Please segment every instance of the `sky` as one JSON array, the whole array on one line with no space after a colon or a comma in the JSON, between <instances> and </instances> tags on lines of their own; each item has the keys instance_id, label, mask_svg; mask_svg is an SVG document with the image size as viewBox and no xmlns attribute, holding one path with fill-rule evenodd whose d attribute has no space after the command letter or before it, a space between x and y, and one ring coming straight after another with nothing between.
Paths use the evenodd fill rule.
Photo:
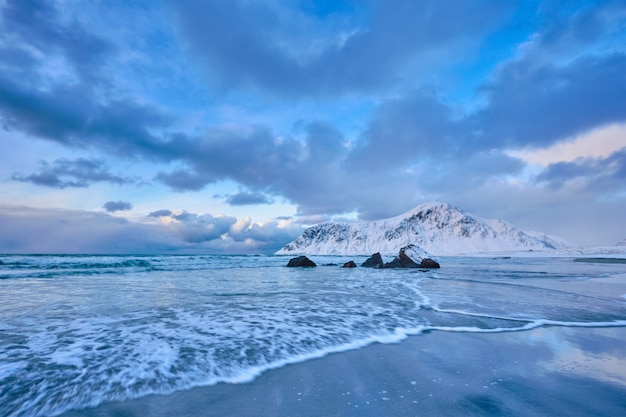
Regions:
<instances>
[{"instance_id":1,"label":"sky","mask_svg":"<svg viewBox=\"0 0 626 417\"><path fill-rule=\"evenodd\" d=\"M298 236L304 227L325 221L375 220L396 216L422 203L441 200L480 217L503 219L521 228L556 235L578 245L611 245L626 238L626 1L342 0L136 0L0 0L0 253L271 253Z\"/></svg>"}]
</instances>

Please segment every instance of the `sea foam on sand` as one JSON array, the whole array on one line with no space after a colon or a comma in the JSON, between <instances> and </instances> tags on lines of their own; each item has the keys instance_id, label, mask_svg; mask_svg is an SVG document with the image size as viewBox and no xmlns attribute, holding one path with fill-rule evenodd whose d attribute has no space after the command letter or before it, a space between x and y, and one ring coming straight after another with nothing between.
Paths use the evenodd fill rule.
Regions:
<instances>
[{"instance_id":1,"label":"sea foam on sand","mask_svg":"<svg viewBox=\"0 0 626 417\"><path fill-rule=\"evenodd\" d=\"M527 416L550 415L585 416L622 416L626 407L626 352L623 348L626 335L626 327L582 328L547 326L525 331L506 333L455 333L435 331L411 337L399 344L376 344L357 350L335 354L266 372L250 383L226 384L197 388L163 396L156 395L129 401L105 404L93 409L65 413L63 417L90 416L227 416Z\"/></svg>"}]
</instances>

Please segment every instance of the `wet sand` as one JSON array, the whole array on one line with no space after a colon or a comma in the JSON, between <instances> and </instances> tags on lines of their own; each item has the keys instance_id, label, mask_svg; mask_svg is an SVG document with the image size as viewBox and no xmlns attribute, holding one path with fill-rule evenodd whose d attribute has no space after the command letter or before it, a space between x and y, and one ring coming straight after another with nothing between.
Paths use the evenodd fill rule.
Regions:
<instances>
[{"instance_id":1,"label":"wet sand","mask_svg":"<svg viewBox=\"0 0 626 417\"><path fill-rule=\"evenodd\" d=\"M65 417L90 416L142 417L255 416L580 416L626 416L626 327L588 328L543 327L523 332L499 333L452 333L437 331L412 337L400 343L387 345L377 344L358 350L340 353L266 372L251 383L241 384L222 384L192 389L162 396L156 395L129 401L104 404L96 408L65 413Z\"/></svg>"}]
</instances>

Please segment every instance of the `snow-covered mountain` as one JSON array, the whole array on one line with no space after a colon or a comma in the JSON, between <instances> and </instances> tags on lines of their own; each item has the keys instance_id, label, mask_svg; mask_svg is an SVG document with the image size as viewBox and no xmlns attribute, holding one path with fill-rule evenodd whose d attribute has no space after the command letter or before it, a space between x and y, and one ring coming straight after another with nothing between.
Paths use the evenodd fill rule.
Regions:
<instances>
[{"instance_id":1,"label":"snow-covered mountain","mask_svg":"<svg viewBox=\"0 0 626 417\"><path fill-rule=\"evenodd\" d=\"M276 254L339 255L369 255L376 252L386 255L395 255L401 247L411 244L417 245L432 255L457 255L493 252L530 251L548 251L568 248L573 246L562 239L534 232L525 232L506 222L499 220L488 220L466 213L447 203L434 202L421 205L399 216L383 220L368 222L323 223L306 229L300 237L280 249Z\"/></svg>"}]
</instances>

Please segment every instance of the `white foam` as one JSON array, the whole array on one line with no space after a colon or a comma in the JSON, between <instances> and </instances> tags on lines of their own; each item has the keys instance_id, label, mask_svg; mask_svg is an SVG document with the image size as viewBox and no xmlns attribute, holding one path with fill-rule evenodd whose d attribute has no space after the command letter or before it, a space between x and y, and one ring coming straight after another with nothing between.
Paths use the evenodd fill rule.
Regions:
<instances>
[{"instance_id":1,"label":"white foam","mask_svg":"<svg viewBox=\"0 0 626 417\"><path fill-rule=\"evenodd\" d=\"M357 350L375 343L389 344L398 343L410 336L419 334L426 330L425 326L412 329L396 329L393 334L386 335L374 336L315 351L286 358L268 364L262 367L256 367L245 370L235 377L217 382L240 383L244 383L251 382L264 372L268 370L280 368L292 364L305 362L310 360L322 358L330 354L345 352L353 350Z\"/></svg>"},{"instance_id":2,"label":"white foam","mask_svg":"<svg viewBox=\"0 0 626 417\"><path fill-rule=\"evenodd\" d=\"M607 322L571 322L548 320L537 320L526 322L528 323L520 327L504 328L485 328L458 326L459 327L443 326L434 326L430 329L448 332L479 333L499 333L524 331L546 326L577 327L591 328L606 327L626 327L626 320L619 320Z\"/></svg>"},{"instance_id":3,"label":"white foam","mask_svg":"<svg viewBox=\"0 0 626 417\"><path fill-rule=\"evenodd\" d=\"M436 307L432 307L432 309L438 312L455 314L472 317L477 317L494 319L511 321L528 322L532 320L530 320L507 316L503 316L483 313L471 312L462 310L448 309L444 309Z\"/></svg>"}]
</instances>

